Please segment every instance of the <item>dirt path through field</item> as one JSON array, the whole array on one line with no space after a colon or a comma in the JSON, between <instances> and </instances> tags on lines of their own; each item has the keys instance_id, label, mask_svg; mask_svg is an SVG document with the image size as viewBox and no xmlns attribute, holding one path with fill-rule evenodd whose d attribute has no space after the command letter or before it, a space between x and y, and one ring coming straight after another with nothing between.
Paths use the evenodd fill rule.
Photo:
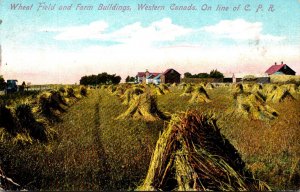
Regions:
<instances>
[{"instance_id":1,"label":"dirt path through field","mask_svg":"<svg viewBox=\"0 0 300 192\"><path fill-rule=\"evenodd\" d=\"M93 128L94 135L94 145L97 146L97 150L98 158L102 160L99 162L99 166L104 169L99 173L99 182L100 186L106 186L110 180L110 174L109 176L110 170L110 166L107 159L107 155L104 148L103 143L101 139L101 133L100 114L100 103L101 99L99 95L97 95L98 99L98 101L95 105L94 122L94 130Z\"/></svg>"},{"instance_id":2,"label":"dirt path through field","mask_svg":"<svg viewBox=\"0 0 300 192\"><path fill-rule=\"evenodd\" d=\"M107 190L130 190L135 189L146 175L149 163L158 137L163 125L164 121L148 122L140 120L127 119L125 120L116 120L116 117L125 112L128 106L122 105L119 97L110 94L107 90L91 90L86 98L83 98L59 116L61 121L54 125L52 128L57 131L57 138L44 145L38 143L27 148L18 153L14 154L16 160L12 162L14 169L20 171L21 175L14 177L18 181L27 189L46 190L62 190L75 191L88 190L92 191Z\"/></svg>"},{"instance_id":3,"label":"dirt path through field","mask_svg":"<svg viewBox=\"0 0 300 192\"><path fill-rule=\"evenodd\" d=\"M91 190L104 190L110 179L109 172L109 166L106 153L101 140L101 121L99 112L101 99L97 90L91 92L89 96L85 98L69 109L67 113L63 115L62 122L57 125L56 129L59 133L59 141L54 148L57 154L62 154L64 158L56 158L59 161L63 159L62 162L57 162L56 164L60 164L63 172L63 177L57 178L58 189ZM58 186L62 184L65 186Z\"/></svg>"}]
</instances>

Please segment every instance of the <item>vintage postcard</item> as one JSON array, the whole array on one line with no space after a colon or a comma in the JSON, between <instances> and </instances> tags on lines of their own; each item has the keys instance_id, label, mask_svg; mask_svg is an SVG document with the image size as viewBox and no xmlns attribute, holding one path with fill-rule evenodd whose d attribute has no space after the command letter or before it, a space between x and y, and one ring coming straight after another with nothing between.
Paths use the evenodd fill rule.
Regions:
<instances>
[{"instance_id":1,"label":"vintage postcard","mask_svg":"<svg viewBox=\"0 0 300 192\"><path fill-rule=\"evenodd\" d=\"M134 0L130 1L110 0L0 0L0 190L60 190L64 191L133 190L177 190L190 191L194 190L237 191L300 190L300 146L299 141L300 121L300 0L279 1L275 0Z\"/></svg>"}]
</instances>

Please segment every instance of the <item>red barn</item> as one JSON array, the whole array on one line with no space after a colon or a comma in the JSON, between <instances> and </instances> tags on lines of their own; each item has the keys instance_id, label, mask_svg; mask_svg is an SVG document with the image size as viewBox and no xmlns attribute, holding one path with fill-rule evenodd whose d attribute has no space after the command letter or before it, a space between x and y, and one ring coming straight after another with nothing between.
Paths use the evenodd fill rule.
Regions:
<instances>
[{"instance_id":1,"label":"red barn","mask_svg":"<svg viewBox=\"0 0 300 192\"><path fill-rule=\"evenodd\" d=\"M265 73L267 73L269 75L277 74L282 75L294 75L297 73L288 66L282 62L281 63L279 66L277 63L276 63L269 68Z\"/></svg>"},{"instance_id":2,"label":"red barn","mask_svg":"<svg viewBox=\"0 0 300 192\"><path fill-rule=\"evenodd\" d=\"M182 75L175 70L173 69L168 69L163 73L162 74L160 78L161 78L161 83L180 83L180 76Z\"/></svg>"}]
</instances>

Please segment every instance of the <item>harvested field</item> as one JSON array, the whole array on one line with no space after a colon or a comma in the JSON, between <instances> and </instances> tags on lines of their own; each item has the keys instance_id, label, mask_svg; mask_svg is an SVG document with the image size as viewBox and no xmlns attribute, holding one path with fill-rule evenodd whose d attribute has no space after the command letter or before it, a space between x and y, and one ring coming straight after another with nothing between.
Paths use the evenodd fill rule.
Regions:
<instances>
[{"instance_id":1,"label":"harvested field","mask_svg":"<svg viewBox=\"0 0 300 192\"><path fill-rule=\"evenodd\" d=\"M208 191L214 190L221 191L248 191L269 190L270 188L264 183L254 179L251 173L245 168L245 164L236 150L223 135L221 135L214 119L208 115L202 114L196 111L188 111L187 113L179 115L174 115L170 121L169 125L158 140L155 151L154 151L146 178L142 186L137 189L142 190L176 190L191 191L195 190Z\"/></svg>"},{"instance_id":2,"label":"harvested field","mask_svg":"<svg viewBox=\"0 0 300 192\"><path fill-rule=\"evenodd\" d=\"M182 84L167 86L160 86L161 90L165 89L164 94L160 95L154 94L155 86L135 85L121 85L105 85L95 89L73 88L73 91L65 87L56 91L55 90L24 97L16 102L3 98L0 110L0 166L5 174L24 189L37 190L131 190L143 187L143 189L188 190L196 189L201 190L265 190L269 187L274 190L299 189L299 158L300 146L298 141L300 108L300 96L297 85L244 85L232 86L228 84L219 84L213 88L208 84ZM284 98L275 103L271 96L280 89L289 91L293 99ZM168 149L156 149L157 143L168 146ZM193 94L199 99L203 102L191 101ZM161 158L165 159L159 163L150 160ZM158 172L156 176L151 175L151 170ZM178 134L174 139L174 131ZM157 169L160 165L164 169ZM227 176L229 172L230 183ZM205 167L210 167L208 171Z\"/></svg>"}]
</instances>

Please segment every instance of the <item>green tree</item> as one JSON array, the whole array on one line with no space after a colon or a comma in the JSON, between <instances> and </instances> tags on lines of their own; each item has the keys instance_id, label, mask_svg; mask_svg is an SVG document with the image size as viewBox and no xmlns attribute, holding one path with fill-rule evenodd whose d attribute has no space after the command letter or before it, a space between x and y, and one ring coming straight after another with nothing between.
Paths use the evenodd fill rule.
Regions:
<instances>
[{"instance_id":1,"label":"green tree","mask_svg":"<svg viewBox=\"0 0 300 192\"><path fill-rule=\"evenodd\" d=\"M111 83L114 84L119 84L121 80L121 77L119 76L117 76L114 74L111 79Z\"/></svg>"},{"instance_id":2,"label":"green tree","mask_svg":"<svg viewBox=\"0 0 300 192\"><path fill-rule=\"evenodd\" d=\"M135 77L127 76L125 80L125 82L135 82L136 78Z\"/></svg>"},{"instance_id":3,"label":"green tree","mask_svg":"<svg viewBox=\"0 0 300 192\"><path fill-rule=\"evenodd\" d=\"M185 74L184 72L184 78L192 78L192 74L190 72L186 72Z\"/></svg>"},{"instance_id":4,"label":"green tree","mask_svg":"<svg viewBox=\"0 0 300 192\"><path fill-rule=\"evenodd\" d=\"M125 82L130 82L130 76L128 75L125 80Z\"/></svg>"},{"instance_id":5,"label":"green tree","mask_svg":"<svg viewBox=\"0 0 300 192\"><path fill-rule=\"evenodd\" d=\"M211 76L207 73L200 73L196 75L195 74L196 78L208 78Z\"/></svg>"},{"instance_id":6,"label":"green tree","mask_svg":"<svg viewBox=\"0 0 300 192\"><path fill-rule=\"evenodd\" d=\"M225 76L223 74L216 69L214 70L212 70L209 75L211 78L222 78Z\"/></svg>"},{"instance_id":7,"label":"green tree","mask_svg":"<svg viewBox=\"0 0 300 192\"><path fill-rule=\"evenodd\" d=\"M136 77L130 77L130 82L135 82L136 81Z\"/></svg>"},{"instance_id":8,"label":"green tree","mask_svg":"<svg viewBox=\"0 0 300 192\"><path fill-rule=\"evenodd\" d=\"M4 90L6 85L6 83L2 75L0 75L0 90Z\"/></svg>"},{"instance_id":9,"label":"green tree","mask_svg":"<svg viewBox=\"0 0 300 192\"><path fill-rule=\"evenodd\" d=\"M107 83L109 80L109 74L108 74L105 72L102 73L97 75L97 84L107 84Z\"/></svg>"},{"instance_id":10,"label":"green tree","mask_svg":"<svg viewBox=\"0 0 300 192\"><path fill-rule=\"evenodd\" d=\"M93 75L85 76L81 77L80 82L81 85L90 85L107 84L116 84L120 83L121 79L121 77L119 76L114 75L116 74L110 75L105 72L97 75Z\"/></svg>"}]
</instances>

